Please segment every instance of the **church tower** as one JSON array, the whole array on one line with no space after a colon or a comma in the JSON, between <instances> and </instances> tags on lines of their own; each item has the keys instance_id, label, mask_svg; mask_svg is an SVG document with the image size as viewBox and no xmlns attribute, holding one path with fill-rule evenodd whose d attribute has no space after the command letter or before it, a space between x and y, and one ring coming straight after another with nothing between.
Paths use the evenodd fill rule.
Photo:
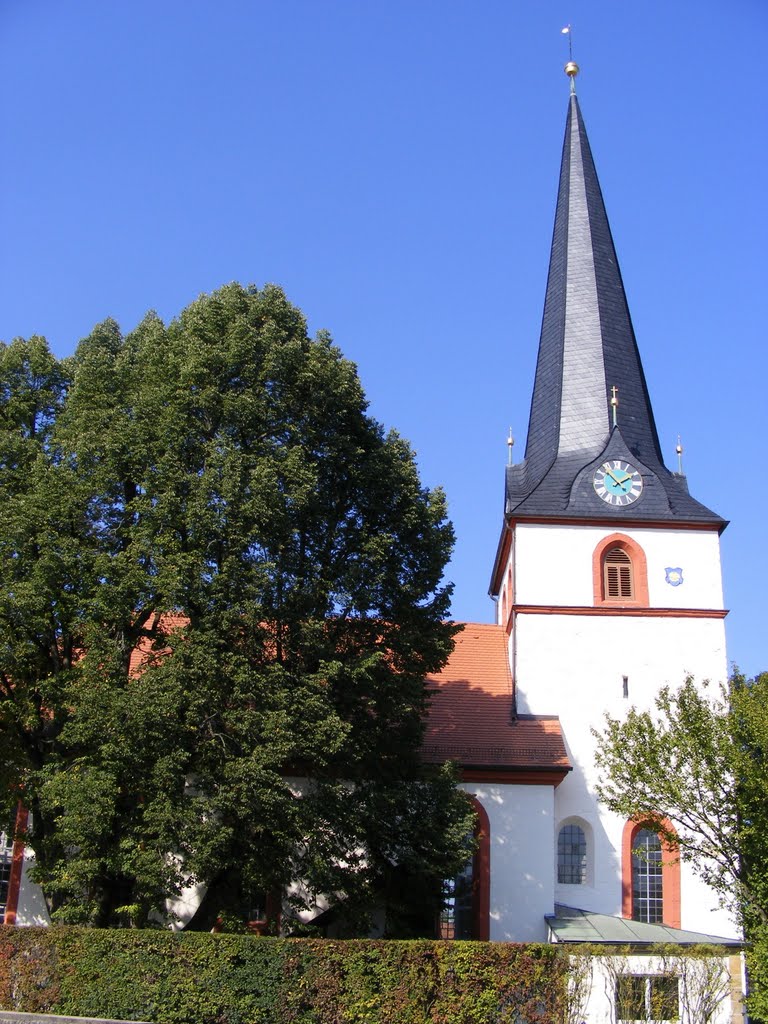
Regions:
<instances>
[{"instance_id":1,"label":"church tower","mask_svg":"<svg viewBox=\"0 0 768 1024\"><path fill-rule=\"evenodd\" d=\"M600 728L605 713L621 718L631 706L649 709L660 686L678 686L689 676L719 684L727 674L719 538L726 522L691 496L684 476L665 467L609 225L574 84L577 65L565 65L571 84L545 303L524 461L507 467L504 522L492 576L491 593L497 602L497 624L507 631L516 715L558 715L573 770L554 792L555 904L586 911L721 935L733 933L732 923L686 866L633 861L632 850L654 838L638 835L637 827L610 814L596 801L593 728Z\"/></svg>"}]
</instances>

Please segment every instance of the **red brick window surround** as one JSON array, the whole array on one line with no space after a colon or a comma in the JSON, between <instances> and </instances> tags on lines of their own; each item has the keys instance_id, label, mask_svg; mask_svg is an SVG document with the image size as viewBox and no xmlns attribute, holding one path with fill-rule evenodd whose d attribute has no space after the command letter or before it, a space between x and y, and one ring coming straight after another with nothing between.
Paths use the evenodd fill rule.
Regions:
<instances>
[{"instance_id":1,"label":"red brick window surround","mask_svg":"<svg viewBox=\"0 0 768 1024\"><path fill-rule=\"evenodd\" d=\"M641 859L635 851L639 848L644 848L644 856L648 856L647 829L640 823L630 820L624 826L622 841L622 917L629 919L640 919L641 908L634 905L633 890L633 881L638 881L637 877ZM667 926L681 928L681 897L680 864L677 854L661 841L659 858L661 891L661 922ZM671 830L671 823L665 821L665 826ZM642 878L639 885L642 889Z\"/></svg>"},{"instance_id":2,"label":"red brick window surround","mask_svg":"<svg viewBox=\"0 0 768 1024\"><path fill-rule=\"evenodd\" d=\"M630 607L649 607L647 574L647 561L642 547L630 537L619 533L614 533L602 539L593 551L593 594L595 606Z\"/></svg>"},{"instance_id":3,"label":"red brick window surround","mask_svg":"<svg viewBox=\"0 0 768 1024\"><path fill-rule=\"evenodd\" d=\"M474 859L473 923L474 938L478 941L489 941L490 907L490 825L487 811L473 796L471 799L477 815L475 834L478 844Z\"/></svg>"},{"instance_id":4,"label":"red brick window surround","mask_svg":"<svg viewBox=\"0 0 768 1024\"><path fill-rule=\"evenodd\" d=\"M10 865L5 890L5 906L4 923L11 926L16 924L22 877L25 845L24 836L27 830L29 814L26 808L19 804L17 810L15 824L16 837L13 842ZM0 913L0 923L4 922Z\"/></svg>"},{"instance_id":5,"label":"red brick window surround","mask_svg":"<svg viewBox=\"0 0 768 1024\"><path fill-rule=\"evenodd\" d=\"M4 923L7 903L9 894L12 860L13 841L12 834L9 825L9 832L0 832L0 923Z\"/></svg>"},{"instance_id":6,"label":"red brick window surround","mask_svg":"<svg viewBox=\"0 0 768 1024\"><path fill-rule=\"evenodd\" d=\"M476 823L474 835L478 845L474 854L458 877L451 881L448 901L440 916L438 924L438 937L442 939L469 939L479 941L489 941L490 885L490 827L487 812L475 797L469 796L476 814Z\"/></svg>"}]
</instances>

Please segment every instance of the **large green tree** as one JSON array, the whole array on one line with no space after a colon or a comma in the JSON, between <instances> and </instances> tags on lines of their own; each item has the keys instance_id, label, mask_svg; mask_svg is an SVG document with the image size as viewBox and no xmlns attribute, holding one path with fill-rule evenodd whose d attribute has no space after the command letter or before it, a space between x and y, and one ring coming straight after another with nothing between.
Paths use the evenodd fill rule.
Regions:
<instances>
[{"instance_id":1,"label":"large green tree","mask_svg":"<svg viewBox=\"0 0 768 1024\"><path fill-rule=\"evenodd\" d=\"M631 710L623 721L608 717L598 740L596 760L602 774L597 794L612 811L647 824L714 889L721 901L740 920L753 944L751 971L753 983L752 1011L768 1021L768 672L749 680L737 671L722 692L689 679L678 689L663 688L656 699L654 713Z\"/></svg>"},{"instance_id":2,"label":"large green tree","mask_svg":"<svg viewBox=\"0 0 768 1024\"><path fill-rule=\"evenodd\" d=\"M190 881L207 887L193 926L208 927L220 915L240 915L265 892L288 894L297 911L321 894L340 908L349 929L362 928L367 913L385 898L392 932L423 931L439 899L441 883L466 857L471 814L448 769L428 770L418 760L427 696L423 677L445 663L456 628L447 622L450 589L441 582L453 539L442 493L422 488L409 445L370 417L356 371L323 334L310 340L303 317L279 289L230 286L196 301L168 326L151 314L126 338L111 320L99 325L68 361L56 362L42 340L17 341L0 349L0 735L6 791L18 792L33 812L32 835L41 882L57 919L109 925L145 923ZM397 893L420 894L405 907Z\"/></svg>"}]
</instances>

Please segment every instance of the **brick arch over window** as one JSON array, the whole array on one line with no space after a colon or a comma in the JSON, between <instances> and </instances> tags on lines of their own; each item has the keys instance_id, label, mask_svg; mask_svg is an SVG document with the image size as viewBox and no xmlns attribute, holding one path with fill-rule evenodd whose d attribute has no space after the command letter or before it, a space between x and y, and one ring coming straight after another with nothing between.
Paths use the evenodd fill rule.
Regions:
<instances>
[{"instance_id":1,"label":"brick arch over window","mask_svg":"<svg viewBox=\"0 0 768 1024\"><path fill-rule=\"evenodd\" d=\"M474 796L469 796L477 816L475 834L478 844L474 857L473 872L473 926L474 938L478 941L489 941L490 927L490 825L488 815L484 807Z\"/></svg>"},{"instance_id":2,"label":"brick arch over window","mask_svg":"<svg viewBox=\"0 0 768 1024\"><path fill-rule=\"evenodd\" d=\"M665 925L676 928L681 928L681 896L680 861L675 852L665 845L662 840L661 847L662 857L661 870L663 909L662 921ZM622 841L622 917L629 919L633 919L632 890L632 851L636 844L637 837L644 829L644 824L629 819L624 826ZM673 827L669 821L665 820L664 824L667 829L674 831Z\"/></svg>"},{"instance_id":3,"label":"brick arch over window","mask_svg":"<svg viewBox=\"0 0 768 1024\"><path fill-rule=\"evenodd\" d=\"M602 539L595 548L593 554L593 592L595 605L648 607L649 603L647 575L647 563L644 551L638 543L624 534L614 533ZM628 558L632 584L632 597L610 597L606 594L605 577L605 561L616 550Z\"/></svg>"},{"instance_id":4,"label":"brick arch over window","mask_svg":"<svg viewBox=\"0 0 768 1024\"><path fill-rule=\"evenodd\" d=\"M459 874L452 889L449 902L441 913L437 925L437 937L442 939L465 938L481 941L489 941L490 887L490 826L487 813L481 803L474 796L467 794L475 812L474 836L477 842L477 847L471 859ZM459 882L461 887L459 896Z\"/></svg>"}]
</instances>

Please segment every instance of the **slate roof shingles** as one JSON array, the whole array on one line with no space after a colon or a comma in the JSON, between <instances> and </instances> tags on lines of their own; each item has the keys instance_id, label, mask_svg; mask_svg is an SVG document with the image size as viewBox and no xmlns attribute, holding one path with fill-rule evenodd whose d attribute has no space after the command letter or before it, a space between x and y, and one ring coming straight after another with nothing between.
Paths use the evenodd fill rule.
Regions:
<instances>
[{"instance_id":1,"label":"slate roof shingles","mask_svg":"<svg viewBox=\"0 0 768 1024\"><path fill-rule=\"evenodd\" d=\"M549 516L613 520L683 521L709 524L721 530L726 522L689 495L685 486L663 463L651 404L600 186L578 102L574 94L569 101L543 318L524 463L507 468L506 515L519 519ZM595 461L604 459L612 434L608 391L615 384L619 390L618 425L628 461L641 463L647 485L639 499L629 507L609 506L598 498L591 486L572 489L578 475Z\"/></svg>"}]
</instances>

